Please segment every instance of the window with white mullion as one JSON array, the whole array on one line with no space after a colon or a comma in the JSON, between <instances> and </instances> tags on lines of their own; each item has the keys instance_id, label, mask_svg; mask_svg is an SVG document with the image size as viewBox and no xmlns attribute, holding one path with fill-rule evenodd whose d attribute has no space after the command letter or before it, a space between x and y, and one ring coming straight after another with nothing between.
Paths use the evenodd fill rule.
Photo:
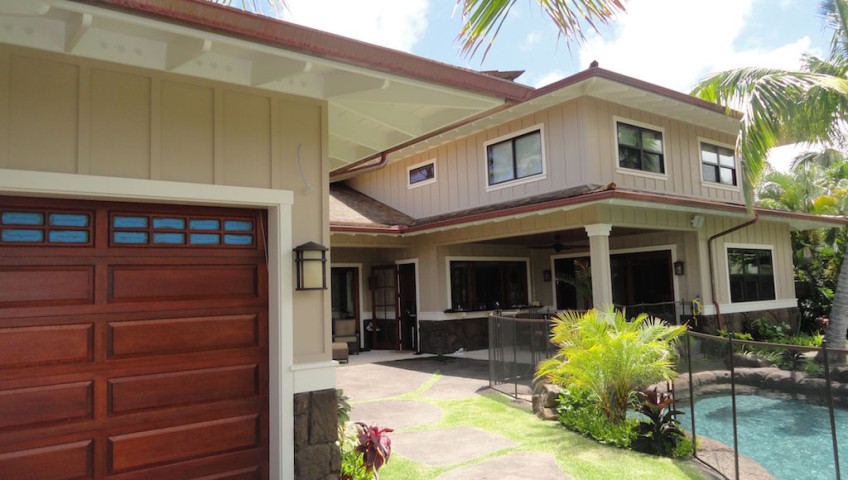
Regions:
<instances>
[{"instance_id":1,"label":"window with white mullion","mask_svg":"<svg viewBox=\"0 0 848 480\"><path fill-rule=\"evenodd\" d=\"M617 122L617 129L619 160L619 167L624 168L659 174L665 174L664 162L663 137L662 132L621 122Z\"/></svg>"},{"instance_id":2,"label":"window with white mullion","mask_svg":"<svg viewBox=\"0 0 848 480\"><path fill-rule=\"evenodd\" d=\"M493 186L511 181L542 174L543 170L541 135L541 130L537 130L509 139L488 145L487 146L488 185Z\"/></svg>"},{"instance_id":3,"label":"window with white mullion","mask_svg":"<svg viewBox=\"0 0 848 480\"><path fill-rule=\"evenodd\" d=\"M700 146L703 178L704 182L714 183L731 186L737 186L737 176L734 152L732 149L701 142Z\"/></svg>"}]
</instances>

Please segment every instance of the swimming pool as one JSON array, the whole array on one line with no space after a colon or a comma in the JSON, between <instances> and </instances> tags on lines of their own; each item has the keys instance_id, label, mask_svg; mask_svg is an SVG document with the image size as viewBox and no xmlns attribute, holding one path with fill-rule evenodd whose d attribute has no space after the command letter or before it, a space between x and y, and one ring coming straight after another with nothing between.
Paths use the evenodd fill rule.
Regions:
<instances>
[{"instance_id":1,"label":"swimming pool","mask_svg":"<svg viewBox=\"0 0 848 480\"><path fill-rule=\"evenodd\" d=\"M826 407L795 400L787 400L757 395L738 395L737 400L737 424L739 448L740 453L752 458L780 480L816 480L835 478L835 472L829 415ZM733 448L732 408L730 395L703 397L695 402L696 433L719 441ZM848 410L836 409L836 418L840 463L843 473L848 457ZM690 420L681 418L685 427L691 427Z\"/></svg>"}]
</instances>

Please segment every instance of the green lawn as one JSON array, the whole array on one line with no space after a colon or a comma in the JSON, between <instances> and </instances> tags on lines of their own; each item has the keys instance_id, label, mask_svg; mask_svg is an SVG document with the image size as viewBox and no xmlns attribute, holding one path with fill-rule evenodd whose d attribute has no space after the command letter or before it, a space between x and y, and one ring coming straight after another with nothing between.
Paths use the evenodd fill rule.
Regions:
<instances>
[{"instance_id":1,"label":"green lawn","mask_svg":"<svg viewBox=\"0 0 848 480\"><path fill-rule=\"evenodd\" d=\"M672 460L605 446L567 430L558 423L539 420L528 408L497 392L491 392L460 400L434 400L421 395L441 378L438 372L414 392L391 398L425 402L438 406L443 412L441 420L435 424L415 427L399 431L417 431L461 427L471 427L501 435L515 442L516 446L469 462L442 467L429 467L395 454L380 472L381 480L433 479L444 472L502 455L519 451L545 452L553 455L563 472L575 479L640 479L644 478L671 479L707 479L691 462Z\"/></svg>"}]
</instances>

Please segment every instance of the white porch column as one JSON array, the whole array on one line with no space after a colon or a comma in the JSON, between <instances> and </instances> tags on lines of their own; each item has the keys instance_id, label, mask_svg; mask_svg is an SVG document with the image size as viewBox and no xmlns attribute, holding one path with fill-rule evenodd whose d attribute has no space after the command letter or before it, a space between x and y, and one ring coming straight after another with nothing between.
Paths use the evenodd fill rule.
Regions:
<instances>
[{"instance_id":1,"label":"white porch column","mask_svg":"<svg viewBox=\"0 0 848 480\"><path fill-rule=\"evenodd\" d=\"M601 308L613 303L612 294L609 240L609 236L612 226L609 224L593 224L584 226L590 240L590 250L591 272L593 299L593 308Z\"/></svg>"}]
</instances>

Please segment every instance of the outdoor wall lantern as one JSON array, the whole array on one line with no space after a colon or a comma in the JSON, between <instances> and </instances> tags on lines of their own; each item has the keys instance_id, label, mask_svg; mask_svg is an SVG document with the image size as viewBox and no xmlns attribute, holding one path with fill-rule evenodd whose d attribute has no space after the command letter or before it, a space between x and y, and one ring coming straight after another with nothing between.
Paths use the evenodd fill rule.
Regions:
<instances>
[{"instance_id":1,"label":"outdoor wall lantern","mask_svg":"<svg viewBox=\"0 0 848 480\"><path fill-rule=\"evenodd\" d=\"M314 242L309 242L294 248L297 275L296 290L322 290L327 288L326 273L326 252L330 249Z\"/></svg>"},{"instance_id":2,"label":"outdoor wall lantern","mask_svg":"<svg viewBox=\"0 0 848 480\"><path fill-rule=\"evenodd\" d=\"M684 275L685 271L685 265L683 261L679 260L673 263L674 274L677 276L681 276Z\"/></svg>"}]
</instances>

